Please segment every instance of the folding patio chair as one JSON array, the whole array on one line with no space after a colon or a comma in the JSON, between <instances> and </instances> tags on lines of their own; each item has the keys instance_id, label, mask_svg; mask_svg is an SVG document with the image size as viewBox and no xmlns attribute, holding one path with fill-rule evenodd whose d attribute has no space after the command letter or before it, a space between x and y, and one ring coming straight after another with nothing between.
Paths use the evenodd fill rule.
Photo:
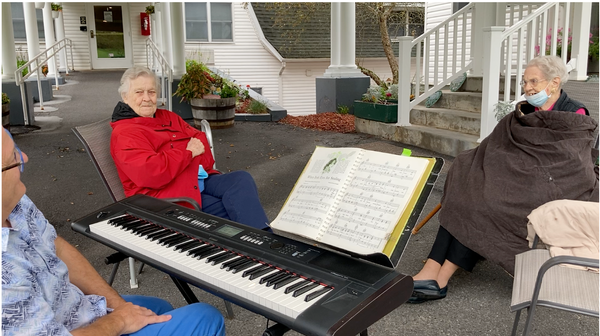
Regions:
<instances>
[{"instance_id":1,"label":"folding patio chair","mask_svg":"<svg viewBox=\"0 0 600 336\"><path fill-rule=\"evenodd\" d=\"M527 335L530 331L536 306L542 306L565 310L571 312L578 313L599 318L599 274L587 270L560 266L562 264L576 265L598 269L600 260L570 256L559 256L551 257L549 249L536 249L539 238L536 234L533 244L534 249L527 251L516 256L513 290L510 310L516 313L512 335L516 335L522 309L527 308L528 314L522 335Z\"/></svg>"},{"instance_id":2,"label":"folding patio chair","mask_svg":"<svg viewBox=\"0 0 600 336\"><path fill-rule=\"evenodd\" d=\"M84 146L100 176L112 200L116 202L126 198L122 184L118 174L117 168L110 153L110 139L112 131L109 118L90 124L73 128L72 130ZM127 258L123 253L117 252L106 258L105 263L114 265L108 284L112 285L121 261ZM210 147L212 153L214 158L214 148L212 139L212 135L208 121L202 119L201 126L201 130L206 134ZM133 258L129 258L130 272L130 284L132 288L137 288L137 281ZM189 198L171 198L166 200L173 202L187 202L191 204L200 212L199 204L194 200ZM224 300L228 318L234 317L232 308L230 302ZM188 302L195 300L191 291L186 293L180 288L180 290ZM140 272L144 264L140 265Z\"/></svg>"}]
</instances>

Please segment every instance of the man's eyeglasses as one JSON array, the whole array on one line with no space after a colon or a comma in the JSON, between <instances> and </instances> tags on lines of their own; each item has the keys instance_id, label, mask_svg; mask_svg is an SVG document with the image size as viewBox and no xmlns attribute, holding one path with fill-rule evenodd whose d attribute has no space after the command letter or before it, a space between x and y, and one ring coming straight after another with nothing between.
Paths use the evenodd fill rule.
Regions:
<instances>
[{"instance_id":1,"label":"man's eyeglasses","mask_svg":"<svg viewBox=\"0 0 600 336\"><path fill-rule=\"evenodd\" d=\"M15 168L15 167L19 167L20 172L23 172L24 168L24 161L23 154L19 148L18 148L15 143L14 154L14 158L16 162L16 163L6 166L7 167L2 167L2 172ZM12 140L12 137L9 132L7 132L11 138ZM20 160L19 162L19 158L20 156Z\"/></svg>"},{"instance_id":2,"label":"man's eyeglasses","mask_svg":"<svg viewBox=\"0 0 600 336\"><path fill-rule=\"evenodd\" d=\"M548 81L545 79L539 80L534 78L528 81L522 80L520 81L520 85L523 87L527 86L527 84L531 84L532 87L537 87L538 83L540 83L544 81Z\"/></svg>"}]
</instances>

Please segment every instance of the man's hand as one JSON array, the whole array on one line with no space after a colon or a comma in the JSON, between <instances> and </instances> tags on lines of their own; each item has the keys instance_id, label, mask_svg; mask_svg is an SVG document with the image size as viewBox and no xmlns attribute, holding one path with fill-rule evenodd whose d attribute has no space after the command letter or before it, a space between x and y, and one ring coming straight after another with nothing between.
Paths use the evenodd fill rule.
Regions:
<instances>
[{"instance_id":1,"label":"man's hand","mask_svg":"<svg viewBox=\"0 0 600 336\"><path fill-rule=\"evenodd\" d=\"M204 153L205 149L203 144L199 139L195 138L191 138L187 145L186 149L192 152L192 156L193 158Z\"/></svg>"},{"instance_id":2,"label":"man's hand","mask_svg":"<svg viewBox=\"0 0 600 336\"><path fill-rule=\"evenodd\" d=\"M165 322L171 319L171 315L157 315L147 308L135 305L129 302L127 302L108 315L115 315L112 317L121 319L123 325L120 334L129 334L137 331L149 324Z\"/></svg>"},{"instance_id":3,"label":"man's hand","mask_svg":"<svg viewBox=\"0 0 600 336\"><path fill-rule=\"evenodd\" d=\"M126 302L107 315L99 319L88 326L71 331L72 335L77 336L97 335L108 336L114 336L133 333L141 329L147 325L152 324L165 322L171 319L171 315L157 315L149 309Z\"/></svg>"}]
</instances>

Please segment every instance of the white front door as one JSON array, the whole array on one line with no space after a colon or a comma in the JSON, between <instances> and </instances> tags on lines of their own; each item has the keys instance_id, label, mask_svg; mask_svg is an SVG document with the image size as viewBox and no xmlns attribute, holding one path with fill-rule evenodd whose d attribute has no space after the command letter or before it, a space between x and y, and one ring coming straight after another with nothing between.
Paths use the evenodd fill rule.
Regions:
<instances>
[{"instance_id":1,"label":"white front door","mask_svg":"<svg viewBox=\"0 0 600 336\"><path fill-rule=\"evenodd\" d=\"M128 5L124 3L116 3L112 4L87 4L88 26L88 35L90 42L93 69L129 68L133 65L132 50Z\"/></svg>"}]
</instances>

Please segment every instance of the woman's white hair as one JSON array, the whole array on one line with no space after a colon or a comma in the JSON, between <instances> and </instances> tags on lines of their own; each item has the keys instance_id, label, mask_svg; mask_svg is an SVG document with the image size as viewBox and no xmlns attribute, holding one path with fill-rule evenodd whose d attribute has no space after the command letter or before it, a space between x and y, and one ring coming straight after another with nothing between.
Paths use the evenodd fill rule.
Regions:
<instances>
[{"instance_id":1,"label":"woman's white hair","mask_svg":"<svg viewBox=\"0 0 600 336\"><path fill-rule=\"evenodd\" d=\"M160 83L157 79L156 75L152 71L146 67L140 66L134 66L126 70L122 76L118 90L122 100L128 92L130 87L130 82L136 79L141 76L149 77L154 79L155 85L157 92L160 92Z\"/></svg>"},{"instance_id":2,"label":"woman's white hair","mask_svg":"<svg viewBox=\"0 0 600 336\"><path fill-rule=\"evenodd\" d=\"M546 80L551 81L553 78L558 77L560 78L560 86L562 87L569 80L569 75L565 64L562 59L557 56L549 56L540 56L536 57L529 61L527 67L535 66L543 73L546 78Z\"/></svg>"}]
</instances>

